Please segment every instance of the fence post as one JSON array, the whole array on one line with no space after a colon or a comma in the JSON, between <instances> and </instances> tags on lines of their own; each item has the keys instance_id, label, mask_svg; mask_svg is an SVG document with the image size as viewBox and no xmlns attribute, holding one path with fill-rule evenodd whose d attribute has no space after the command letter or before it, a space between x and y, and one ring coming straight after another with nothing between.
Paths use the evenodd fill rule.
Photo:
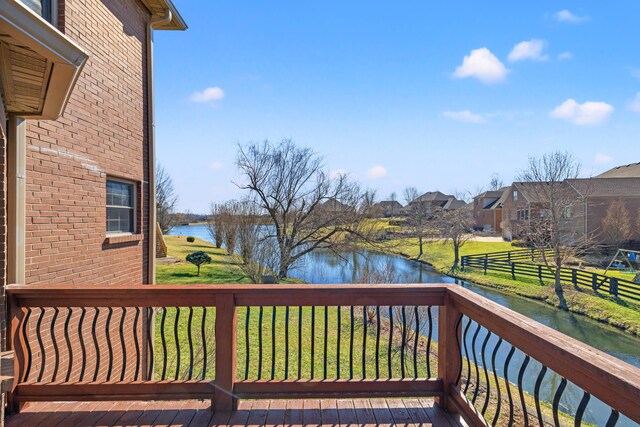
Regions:
<instances>
[{"instance_id":1,"label":"fence post","mask_svg":"<svg viewBox=\"0 0 640 427\"><path fill-rule=\"evenodd\" d=\"M610 283L609 290L610 294L616 297L618 296L618 278L612 277L610 277Z\"/></svg>"},{"instance_id":2,"label":"fence post","mask_svg":"<svg viewBox=\"0 0 640 427\"><path fill-rule=\"evenodd\" d=\"M215 371L215 393L213 406L217 412L230 412L237 410L237 399L234 394L234 385L236 377L236 357L237 353L236 349L237 329L236 331L237 319L237 309L233 294L221 294L216 296L216 308L215 331L216 349L215 358L216 362Z\"/></svg>"},{"instance_id":3,"label":"fence post","mask_svg":"<svg viewBox=\"0 0 640 427\"><path fill-rule=\"evenodd\" d=\"M461 259L461 269L463 272L465 268L466 256L462 256Z\"/></svg>"},{"instance_id":4,"label":"fence post","mask_svg":"<svg viewBox=\"0 0 640 427\"><path fill-rule=\"evenodd\" d=\"M535 261L535 248L531 248L531 261Z\"/></svg>"},{"instance_id":5,"label":"fence post","mask_svg":"<svg viewBox=\"0 0 640 427\"><path fill-rule=\"evenodd\" d=\"M515 264L517 263L512 263L511 266L511 271L512 279L515 280L516 280L515 271Z\"/></svg>"},{"instance_id":6,"label":"fence post","mask_svg":"<svg viewBox=\"0 0 640 427\"><path fill-rule=\"evenodd\" d=\"M574 286L577 286L577 272L575 268L572 268L572 282Z\"/></svg>"},{"instance_id":7,"label":"fence post","mask_svg":"<svg viewBox=\"0 0 640 427\"><path fill-rule=\"evenodd\" d=\"M598 291L597 279L597 275L596 273L592 273L592 287L593 291Z\"/></svg>"},{"instance_id":8,"label":"fence post","mask_svg":"<svg viewBox=\"0 0 640 427\"><path fill-rule=\"evenodd\" d=\"M484 259L484 275L488 274L487 273L488 256L488 254L485 254Z\"/></svg>"},{"instance_id":9,"label":"fence post","mask_svg":"<svg viewBox=\"0 0 640 427\"><path fill-rule=\"evenodd\" d=\"M444 300L444 305L440 306L438 312L438 373L443 385L443 397L436 397L436 404L442 408L453 412L457 412L455 404L450 397L454 387L457 387L458 376L462 362L462 354L458 343L462 343L461 339L462 323L457 324L462 315L455 307L454 308L447 294Z\"/></svg>"},{"instance_id":10,"label":"fence post","mask_svg":"<svg viewBox=\"0 0 640 427\"><path fill-rule=\"evenodd\" d=\"M508 262L511 263L511 251L508 251Z\"/></svg>"},{"instance_id":11,"label":"fence post","mask_svg":"<svg viewBox=\"0 0 640 427\"><path fill-rule=\"evenodd\" d=\"M538 277L541 285L543 285L542 274L542 265L539 264L538 267Z\"/></svg>"}]
</instances>

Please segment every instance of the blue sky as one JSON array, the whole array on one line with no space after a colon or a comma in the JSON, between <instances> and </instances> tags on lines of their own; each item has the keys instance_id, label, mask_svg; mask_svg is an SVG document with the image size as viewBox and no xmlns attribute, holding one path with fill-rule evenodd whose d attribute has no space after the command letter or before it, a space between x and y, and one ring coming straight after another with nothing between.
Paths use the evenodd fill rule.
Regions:
<instances>
[{"instance_id":1,"label":"blue sky","mask_svg":"<svg viewBox=\"0 0 640 427\"><path fill-rule=\"evenodd\" d=\"M238 143L289 138L324 155L328 170L345 171L365 186L376 189L381 200L407 186L446 192L473 190L488 183L492 173L498 173L509 183L526 164L527 156L568 149L581 161L585 176L598 173L616 165L640 161L640 34L637 30L640 2L632 0L612 4L600 1L459 2L391 1L197 1L173 0L190 27L186 32L157 32L155 36L157 159L170 173L180 195L180 209L206 213L210 203L243 196L232 182L240 180L234 164Z\"/></svg>"}]
</instances>

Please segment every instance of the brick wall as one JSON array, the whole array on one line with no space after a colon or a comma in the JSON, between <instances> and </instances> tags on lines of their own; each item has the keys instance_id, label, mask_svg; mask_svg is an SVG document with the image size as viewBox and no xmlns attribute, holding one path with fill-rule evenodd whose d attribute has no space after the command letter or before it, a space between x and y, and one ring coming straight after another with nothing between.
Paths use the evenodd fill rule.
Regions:
<instances>
[{"instance_id":1,"label":"brick wall","mask_svg":"<svg viewBox=\"0 0 640 427\"><path fill-rule=\"evenodd\" d=\"M107 2L99 0L66 0L63 5L64 15L59 22L66 35L90 52L90 57L77 83L63 117L56 121L29 121L27 125L27 216L26 239L26 284L46 283L147 284L148 245L146 240L116 245L105 244L106 228L105 190L107 175L137 182L139 190L138 219L143 234L148 235L148 154L147 150L145 26L149 14L138 0Z\"/></svg>"}]
</instances>

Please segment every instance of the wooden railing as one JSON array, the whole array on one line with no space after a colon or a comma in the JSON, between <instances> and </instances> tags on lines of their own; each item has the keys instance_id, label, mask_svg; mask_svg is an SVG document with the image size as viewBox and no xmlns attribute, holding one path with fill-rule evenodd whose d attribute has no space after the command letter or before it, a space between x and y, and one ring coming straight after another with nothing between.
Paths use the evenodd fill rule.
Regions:
<instances>
[{"instance_id":1,"label":"wooden railing","mask_svg":"<svg viewBox=\"0 0 640 427\"><path fill-rule=\"evenodd\" d=\"M640 370L455 285L308 285L61 286L12 286L7 287L11 325L11 345L15 353L15 383L9 398L14 411L27 401L212 399L216 411L235 410L238 398L290 398L434 396L438 404L450 411L460 412L472 425L494 425L515 420L576 418L578 426L593 404L598 412L605 410L611 426L621 415L640 423ZM580 404L569 407L563 403L569 389L582 393ZM540 391L552 389L552 399L546 399ZM533 389L525 380L536 377Z\"/></svg>"},{"instance_id":2,"label":"wooden railing","mask_svg":"<svg viewBox=\"0 0 640 427\"><path fill-rule=\"evenodd\" d=\"M545 264L530 262L537 258L537 251L529 249L523 250L461 256L461 268L466 269L472 268L483 270L486 275L488 270L510 275L514 281L519 277L532 278L537 279L542 285L544 280L551 281L555 280L555 274ZM590 271L573 268L561 268L560 274L562 282L568 285L590 288L595 292L604 291L615 297L623 298L634 303L640 303L640 283Z\"/></svg>"}]
</instances>

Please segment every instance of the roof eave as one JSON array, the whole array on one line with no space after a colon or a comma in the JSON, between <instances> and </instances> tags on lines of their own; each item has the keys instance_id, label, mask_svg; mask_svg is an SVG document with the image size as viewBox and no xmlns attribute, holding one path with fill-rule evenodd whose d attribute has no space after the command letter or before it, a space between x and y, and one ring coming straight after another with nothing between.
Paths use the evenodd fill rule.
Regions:
<instances>
[{"instance_id":1,"label":"roof eave","mask_svg":"<svg viewBox=\"0 0 640 427\"><path fill-rule=\"evenodd\" d=\"M189 27L171 0L142 0L149 11L155 16L165 16L167 11L171 12L171 21L165 24L154 26L154 30L177 30L181 31L185 30Z\"/></svg>"}]
</instances>

